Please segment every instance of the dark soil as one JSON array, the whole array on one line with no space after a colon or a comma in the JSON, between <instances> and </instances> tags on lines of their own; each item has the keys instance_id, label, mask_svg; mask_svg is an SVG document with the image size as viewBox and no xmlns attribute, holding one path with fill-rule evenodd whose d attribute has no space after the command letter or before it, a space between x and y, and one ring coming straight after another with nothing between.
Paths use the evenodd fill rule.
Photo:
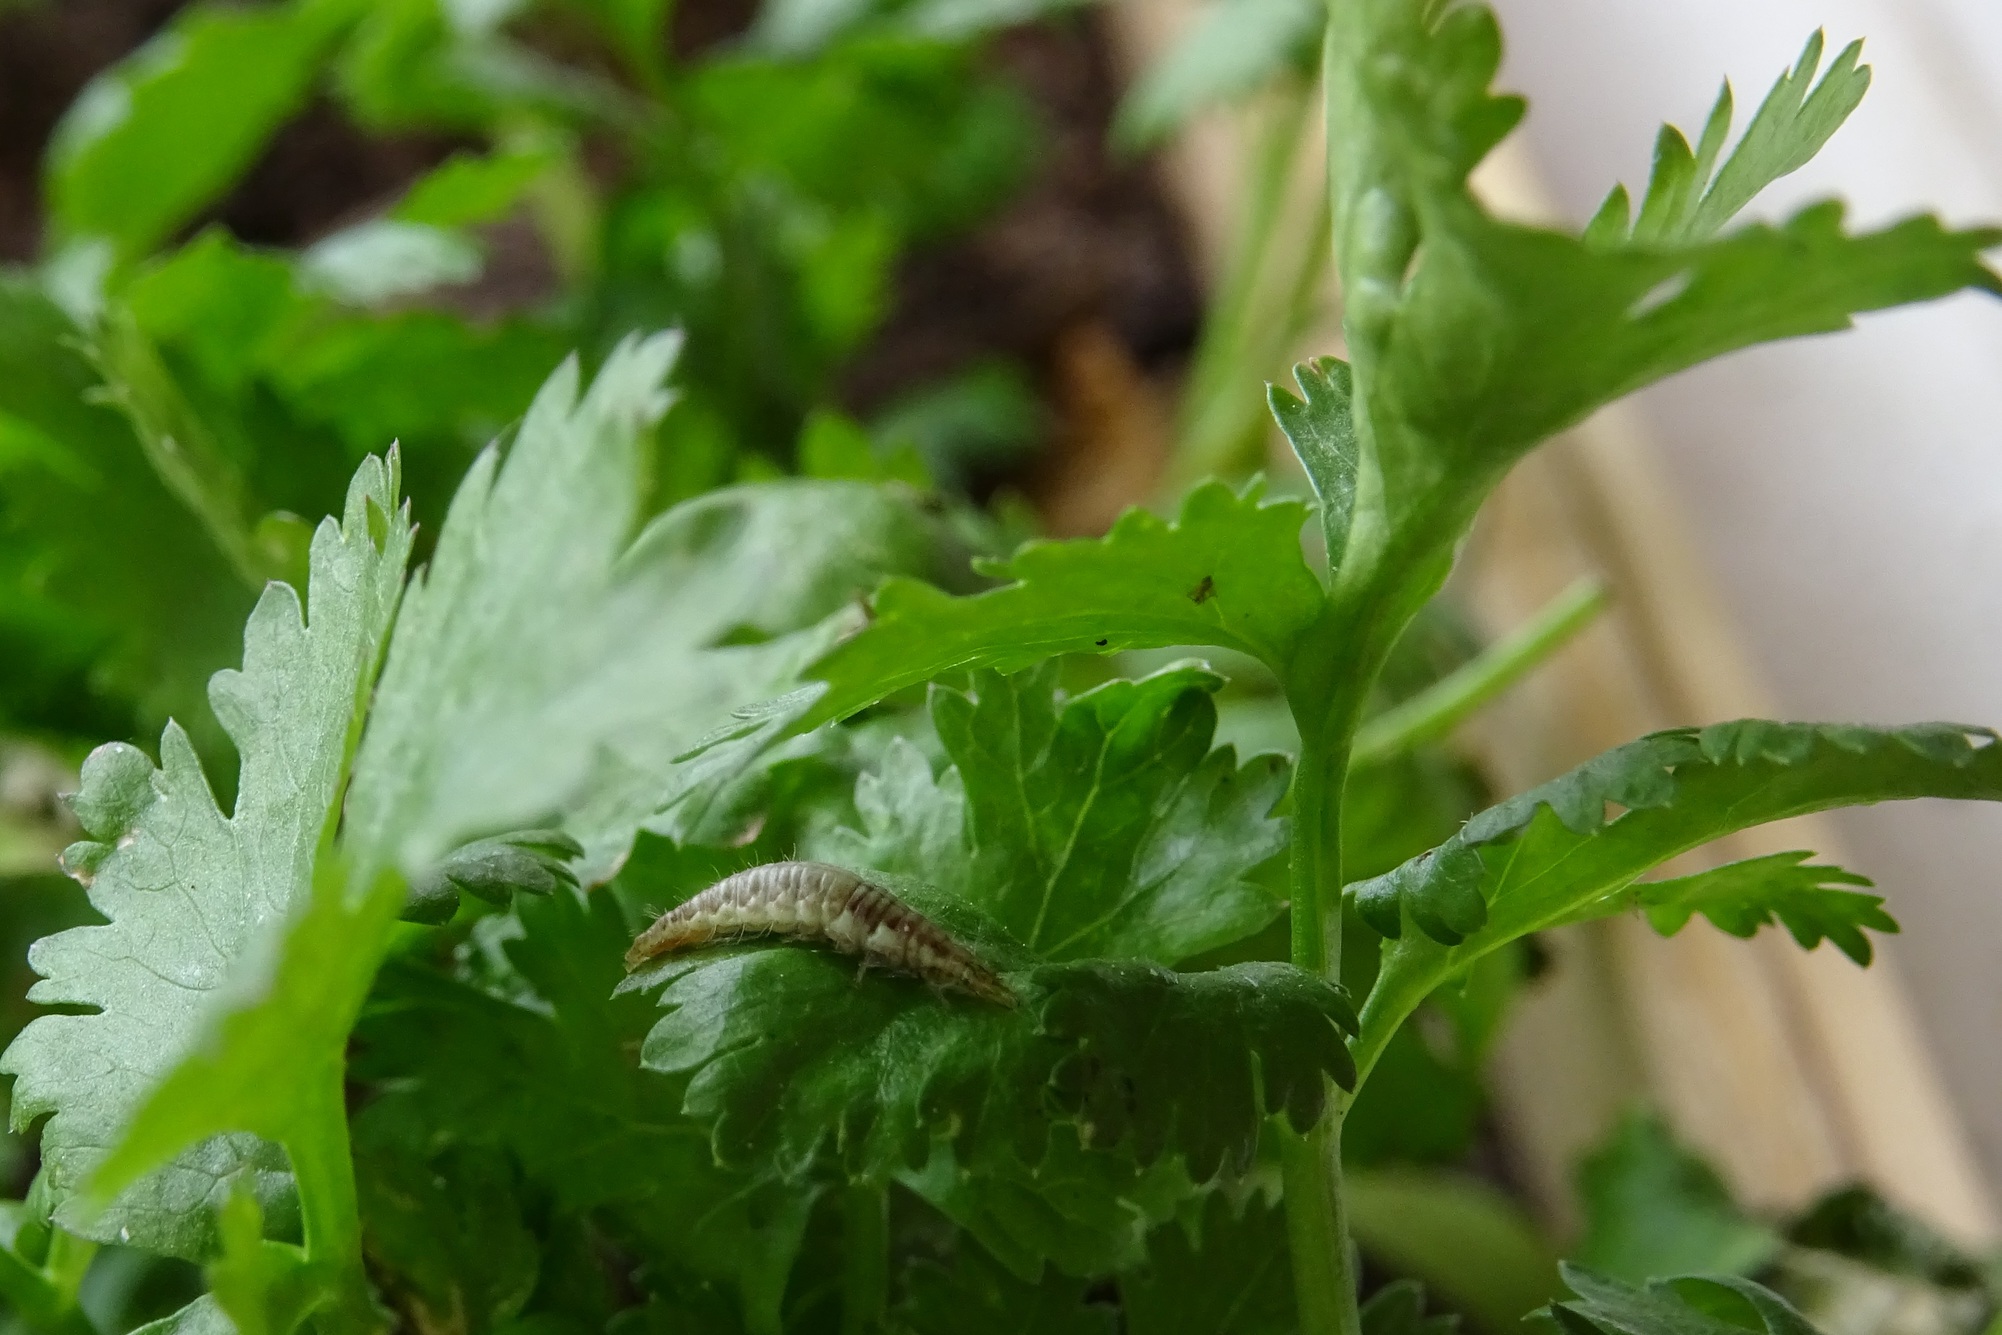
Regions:
<instances>
[{"instance_id":1,"label":"dark soil","mask_svg":"<svg viewBox=\"0 0 2002 1335\"><path fill-rule=\"evenodd\" d=\"M891 317L845 378L843 397L861 410L876 407L907 387L991 356L1012 357L1047 375L1065 332L1093 322L1110 326L1140 366L1151 371L1176 365L1194 341L1200 309L1177 220L1146 166L1113 160L1104 141L1118 91L1099 29L1086 19L1028 28L998 41L989 59L1020 86L1046 119L1048 141L1037 171L1013 205L971 234L920 250L905 261ZM40 246L38 162L61 114L93 74L141 44L180 7L181 0L41 0L0 12L0 261L28 261ZM371 208L442 159L456 144L439 136L380 137L363 134L330 103L320 100L285 129L215 217L246 242L297 246ZM692 54L740 35L755 11L755 0L690 0L677 6L669 41L679 54Z\"/></svg>"}]
</instances>

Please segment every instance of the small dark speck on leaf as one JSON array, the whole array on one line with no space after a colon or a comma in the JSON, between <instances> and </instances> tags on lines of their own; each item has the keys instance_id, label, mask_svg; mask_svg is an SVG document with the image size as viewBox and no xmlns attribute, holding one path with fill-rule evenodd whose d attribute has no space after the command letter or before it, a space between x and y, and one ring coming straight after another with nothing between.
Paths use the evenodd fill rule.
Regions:
<instances>
[{"instance_id":1,"label":"small dark speck on leaf","mask_svg":"<svg viewBox=\"0 0 2002 1335\"><path fill-rule=\"evenodd\" d=\"M1215 591L1213 576L1206 575L1196 587L1187 595L1193 603L1199 605L1205 602L1214 595Z\"/></svg>"},{"instance_id":2,"label":"small dark speck on leaf","mask_svg":"<svg viewBox=\"0 0 2002 1335\"><path fill-rule=\"evenodd\" d=\"M1106 638L1100 638L1095 642L1098 647L1106 647L1110 641Z\"/></svg>"}]
</instances>

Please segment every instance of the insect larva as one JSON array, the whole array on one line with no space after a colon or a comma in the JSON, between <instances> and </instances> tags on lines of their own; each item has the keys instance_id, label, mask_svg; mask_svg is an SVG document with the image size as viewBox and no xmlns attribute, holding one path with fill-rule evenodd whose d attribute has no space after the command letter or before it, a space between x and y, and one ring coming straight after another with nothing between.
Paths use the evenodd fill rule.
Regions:
<instances>
[{"instance_id":1,"label":"insect larva","mask_svg":"<svg viewBox=\"0 0 2002 1335\"><path fill-rule=\"evenodd\" d=\"M764 935L823 941L842 953L860 956L865 964L913 975L938 988L956 989L1001 1006L1015 1006L1015 994L999 976L941 927L885 890L845 870L817 862L791 861L756 866L728 877L666 913L638 937L624 959L628 971L657 956L716 943Z\"/></svg>"}]
</instances>

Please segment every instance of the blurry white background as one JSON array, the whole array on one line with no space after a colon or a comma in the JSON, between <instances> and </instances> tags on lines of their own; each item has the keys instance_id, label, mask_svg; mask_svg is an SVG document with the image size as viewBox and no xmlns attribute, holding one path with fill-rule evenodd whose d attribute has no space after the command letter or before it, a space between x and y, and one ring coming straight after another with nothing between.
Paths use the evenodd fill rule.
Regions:
<instances>
[{"instance_id":1,"label":"blurry white background","mask_svg":"<svg viewBox=\"0 0 2002 1335\"><path fill-rule=\"evenodd\" d=\"M1788 715L1804 718L2002 722L2002 300L1969 295L1930 307L1865 318L1855 332L1744 353L1650 390L1638 403L1749 645ZM1827 28L1830 54L1860 35L1875 76L1870 96L1815 163L1773 189L1755 210L1776 216L1811 198L1842 195L1858 222L1875 224L1929 208L1960 224L2002 219L2002 2L1987 0L1683 0L1673 5L1602 0L1496 0L1510 43L1501 84L1531 97L1528 146L1567 215L1582 223L1616 179L1643 188L1656 124L1670 119L1694 137L1724 75L1732 78L1741 124L1816 26ZM1901 804L1842 817L1851 862L1876 879L1906 930L1893 947L1993 1182L2002 1187L2002 807L1940 804Z\"/></svg>"}]
</instances>

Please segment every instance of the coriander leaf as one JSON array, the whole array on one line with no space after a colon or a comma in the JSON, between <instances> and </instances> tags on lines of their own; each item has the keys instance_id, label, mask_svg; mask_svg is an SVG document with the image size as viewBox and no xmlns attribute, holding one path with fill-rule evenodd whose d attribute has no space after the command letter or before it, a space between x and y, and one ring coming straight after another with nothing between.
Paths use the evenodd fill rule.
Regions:
<instances>
[{"instance_id":1,"label":"coriander leaf","mask_svg":"<svg viewBox=\"0 0 2002 1335\"><path fill-rule=\"evenodd\" d=\"M1139 681L1110 682L1056 706L1053 673L976 673L971 694L935 688L930 702L934 725L953 768L932 788L928 765L908 746L892 746L882 778L866 778L857 793L866 817L881 823L860 847L854 838L830 838L828 850L895 872L921 877L958 865L960 893L1043 959L1062 960L1110 955L1172 964L1249 936L1279 914L1277 901L1248 877L1286 848L1286 824L1270 814L1286 790L1290 768L1280 755L1259 756L1239 765L1231 748L1210 749L1216 718L1212 695L1222 681L1202 666L1167 668ZM940 846L962 800L960 848Z\"/></svg>"},{"instance_id":2,"label":"coriander leaf","mask_svg":"<svg viewBox=\"0 0 2002 1335\"><path fill-rule=\"evenodd\" d=\"M1119 108L1113 130L1115 142L1130 149L1148 148L1172 134L1191 118L1215 104L1243 98L1268 86L1276 75L1309 73L1319 52L1319 38L1326 21L1323 7L1312 0L1213 0L1191 22L1172 48L1136 81Z\"/></svg>"},{"instance_id":3,"label":"coriander leaf","mask_svg":"<svg viewBox=\"0 0 2002 1335\"><path fill-rule=\"evenodd\" d=\"M1942 723L1893 728L1742 720L1703 728L1664 731L1611 750L1559 778L1480 813L1449 841L1393 871L1351 888L1364 919L1389 938L1378 983L1367 1003L1358 1063L1366 1070L1397 1023L1439 983L1496 947L1547 926L1617 911L1634 882L1655 865L1738 829L1830 807L1923 797L2002 800L2002 751L1989 730Z\"/></svg>"},{"instance_id":4,"label":"coriander leaf","mask_svg":"<svg viewBox=\"0 0 2002 1335\"><path fill-rule=\"evenodd\" d=\"M39 1017L13 1042L0 1066L17 1077L12 1117L17 1128L52 1113L43 1131L44 1170L59 1199L57 1221L83 1236L130 1241L172 1255L201 1256L213 1247L212 1214L241 1174L270 1202L284 1191L284 1173L275 1149L246 1134L208 1139L92 1217L78 1198L158 1083L179 1067L240 978L245 957L308 904L316 851L333 809L354 729L400 589L411 534L397 499L396 458L370 460L356 474L341 522L325 520L314 537L308 607L284 584L268 585L245 630L243 671L219 673L210 686L214 708L243 757L235 811L226 818L216 806L186 733L171 723L163 735L159 770L137 749L117 742L97 749L86 762L74 810L91 840L71 846L64 859L109 924L72 929L36 943L30 959L43 978L30 993L35 1002L92 1007L92 1013Z\"/></svg>"},{"instance_id":5,"label":"coriander leaf","mask_svg":"<svg viewBox=\"0 0 2002 1335\"><path fill-rule=\"evenodd\" d=\"M1213 1192L1193 1220L1158 1230L1149 1240L1147 1262L1136 1271L1119 1276L1119 1292L1129 1335L1179 1335L1183 1332L1203 1332L1207 1335L1289 1335L1297 1329L1293 1280L1283 1210L1256 1193L1236 1202L1225 1192Z\"/></svg>"},{"instance_id":6,"label":"coriander leaf","mask_svg":"<svg viewBox=\"0 0 2002 1335\"><path fill-rule=\"evenodd\" d=\"M137 1327L130 1335L239 1335L237 1328L213 1294L206 1293L171 1314Z\"/></svg>"},{"instance_id":7,"label":"coriander leaf","mask_svg":"<svg viewBox=\"0 0 2002 1335\"><path fill-rule=\"evenodd\" d=\"M1868 878L1831 866L1804 865L1814 854L1802 850L1745 860L1684 877L1636 885L1633 895L1658 933L1673 936L1699 911L1718 928L1737 937L1750 938L1759 928L1780 920L1803 948L1812 948L1827 938L1859 965L1869 965L1873 949L1862 928L1896 933L1898 924L1882 909L1883 897L1833 887L1873 885Z\"/></svg>"},{"instance_id":8,"label":"coriander leaf","mask_svg":"<svg viewBox=\"0 0 2002 1335\"><path fill-rule=\"evenodd\" d=\"M1609 222L1589 240L1492 218L1468 191L1467 174L1521 119L1522 100L1489 93L1502 48L1494 15L1485 5L1365 0L1331 10L1326 77L1331 121L1344 129L1330 141L1336 259L1346 295L1345 326L1354 372L1353 414L1360 455L1357 514L1342 554L1337 595L1362 620L1405 617L1441 578L1482 497L1522 453L1605 403L1698 362L1756 343L1846 328L1856 312L1945 296L1963 288L2002 289L1979 259L2002 232L1945 230L1934 218L1915 218L1871 234L1848 235L1839 203L1811 206L1779 226L1750 225L1718 238L1608 245ZM1716 197L1717 213L1810 148L1855 89L1850 59L1838 61L1831 91L1788 113L1799 87L1780 96Z\"/></svg>"},{"instance_id":9,"label":"coriander leaf","mask_svg":"<svg viewBox=\"0 0 2002 1335\"><path fill-rule=\"evenodd\" d=\"M844 717L898 690L954 670L981 666L1013 671L1065 652L1097 653L1174 645L1216 645L1245 651L1283 673L1323 607L1323 590L1301 557L1300 532L1307 509L1296 501L1264 502L1257 482L1236 493L1214 481L1192 491L1173 524L1138 509L1126 512L1104 538L1028 544L1009 560L982 567L986 573L1012 582L974 597L956 598L911 580L891 580L875 595L871 624L814 664L812 673L830 685L803 725Z\"/></svg>"},{"instance_id":10,"label":"coriander leaf","mask_svg":"<svg viewBox=\"0 0 2002 1335\"><path fill-rule=\"evenodd\" d=\"M115 307L105 313L91 341L90 353L104 380L99 395L126 415L147 463L201 525L244 584L258 588L266 577L284 573L270 569L254 541L241 470L182 392L155 349L128 313Z\"/></svg>"},{"instance_id":11,"label":"coriander leaf","mask_svg":"<svg viewBox=\"0 0 2002 1335\"><path fill-rule=\"evenodd\" d=\"M1320 501L1320 514L1330 566L1337 564L1346 547L1354 511L1360 449L1352 416L1353 382L1351 368L1339 359L1328 357L1297 365L1293 375L1303 397L1296 397L1278 385L1268 387L1268 401L1272 412L1296 452Z\"/></svg>"},{"instance_id":12,"label":"coriander leaf","mask_svg":"<svg viewBox=\"0 0 2002 1335\"><path fill-rule=\"evenodd\" d=\"M21 725L84 736L128 731L131 713L150 729L177 715L201 745L212 740L204 687L240 650L243 623L257 597L143 459L128 425L114 410L85 400L99 376L76 346L82 332L27 282L0 276L0 641L5 647L0 709ZM80 701L69 682L93 682Z\"/></svg>"},{"instance_id":13,"label":"coriander leaf","mask_svg":"<svg viewBox=\"0 0 2002 1335\"><path fill-rule=\"evenodd\" d=\"M472 978L450 978L414 959L392 959L356 1032L355 1076L378 1091L355 1125L364 1183L364 1224L374 1230L368 1195L372 1147L411 1144L508 1149L535 1190L566 1212L584 1213L652 1267L731 1291L751 1332L777 1335L788 1273L801 1244L813 1195L728 1174L715 1165L706 1132L681 1114L682 1082L638 1066L635 1053L655 1014L645 997L613 994L631 932L614 898L561 891L518 903L512 918L487 919L495 935L475 935L476 957L490 964Z\"/></svg>"},{"instance_id":14,"label":"coriander leaf","mask_svg":"<svg viewBox=\"0 0 2002 1335\"><path fill-rule=\"evenodd\" d=\"M1638 1289L1567 1263L1561 1268L1565 1285L1578 1297L1553 1304L1546 1312L1565 1335L1741 1335L1747 1331L1762 1331L1767 1335L1820 1335L1787 1301L1751 1281L1728 1276L1703 1276L1651 1281Z\"/></svg>"},{"instance_id":15,"label":"coriander leaf","mask_svg":"<svg viewBox=\"0 0 2002 1335\"><path fill-rule=\"evenodd\" d=\"M1024 1281L1008 1272L976 1247L960 1245L947 1265L921 1262L910 1267L903 1276L904 1296L891 1315L890 1329L905 1335L1016 1335L1031 1331L1041 1335L1112 1335L1119 1329L1118 1314L1111 1306L1086 1302L1087 1282L1046 1272L1039 1282Z\"/></svg>"},{"instance_id":16,"label":"coriander leaf","mask_svg":"<svg viewBox=\"0 0 2002 1335\"><path fill-rule=\"evenodd\" d=\"M73 104L52 137L46 169L51 220L59 238L109 237L128 258L147 252L205 207L239 175L273 133L304 103L321 58L356 13L351 0L292 0L252 11L207 4L185 10L136 53L95 78Z\"/></svg>"},{"instance_id":17,"label":"coriander leaf","mask_svg":"<svg viewBox=\"0 0 2002 1335\"><path fill-rule=\"evenodd\" d=\"M1870 83L1870 68L1858 65L1862 42L1851 42L1817 83L1816 76L1823 52L1824 34L1818 30L1808 41L1795 67L1781 76L1758 109L1744 136L1718 171L1717 163L1732 120L1733 98L1728 82L1722 87L1694 152L1676 127L1664 126L1658 139L1652 176L1639 217L1628 228L1625 187L1616 188L1587 232L1588 240L1602 244L1629 240L1640 245L1673 245L1709 239L1768 185L1807 164L1860 103Z\"/></svg>"},{"instance_id":18,"label":"coriander leaf","mask_svg":"<svg viewBox=\"0 0 2002 1335\"><path fill-rule=\"evenodd\" d=\"M794 947L674 957L629 979L628 988L660 988L666 1015L648 1035L641 1058L649 1068L689 1076L686 1112L712 1128L718 1160L801 1177L823 1153L834 1155L852 1175L877 1177L922 1164L937 1136L958 1136L979 1147L1000 1147L1032 1166L1044 1156L1050 1120L1071 1121L1091 1147L1129 1147L1142 1167L1177 1151L1197 1181L1248 1163L1265 1111L1284 1112L1297 1130L1311 1125L1324 1107L1326 1079L1347 1079L1340 991L1287 965L1249 964L1202 974L1178 974L1139 962L1095 961L1040 965L961 904L914 885L898 885L900 896L997 965L1023 1003L1013 1010L934 993L897 976L856 979L852 964L824 952Z\"/></svg>"},{"instance_id":19,"label":"coriander leaf","mask_svg":"<svg viewBox=\"0 0 2002 1335\"><path fill-rule=\"evenodd\" d=\"M535 1289L541 1257L540 1241L527 1225L517 1175L504 1155L480 1148L457 1147L432 1155L422 1142L380 1140L357 1147L356 1168L372 1275L388 1304L417 1329L489 1331L517 1315Z\"/></svg>"},{"instance_id":20,"label":"coriander leaf","mask_svg":"<svg viewBox=\"0 0 2002 1335\"><path fill-rule=\"evenodd\" d=\"M454 501L430 567L408 593L361 754L349 820L356 830L385 832L395 864L413 874L433 865L462 839L562 817L562 828L587 849L577 874L588 883L608 877L643 822L671 832L713 791L712 767L756 749L748 745L678 766L677 758L739 709L781 694L853 615L852 599L886 570L929 571L946 542L906 489L839 482L779 482L714 492L674 508L628 540L638 515L641 440L669 402L660 384L677 350L672 336L622 343L581 398L574 362L550 377L503 462L493 451L476 463Z\"/></svg>"},{"instance_id":21,"label":"coriander leaf","mask_svg":"<svg viewBox=\"0 0 2002 1335\"><path fill-rule=\"evenodd\" d=\"M568 862L582 855L582 846L560 831L540 830L516 832L467 844L412 881L404 919L422 922L444 922L457 910L463 893L504 908L517 891L546 895L579 884Z\"/></svg>"},{"instance_id":22,"label":"coriander leaf","mask_svg":"<svg viewBox=\"0 0 2002 1335\"><path fill-rule=\"evenodd\" d=\"M1140 1169L1176 1150L1204 1180L1256 1142L1259 1102L1248 1057L1259 1051L1263 1109L1309 1125L1324 1096L1319 1070L1346 1079L1340 992L1276 964L1188 974L1093 955L1172 961L1255 930L1278 911L1270 896L1243 877L1283 846L1283 828L1269 814L1285 783L1283 766L1261 757L1240 770L1231 751L1209 751L1216 679L1204 669L1178 666L1138 682L1113 682L1056 707L1051 674L977 674L972 696L935 689L933 715L953 767L937 778L911 743L891 742L880 768L856 784L860 829L821 827L802 841L802 853L868 871L1012 978L1026 1005L1013 1011L929 993L901 978L852 979L850 963L801 947L671 958L629 986L660 986L668 1015L650 1034L642 1057L651 1068L689 1074L688 1111L713 1127L719 1159L800 1176L829 1148L855 1173L876 1176L925 1161L929 1139L963 1129L974 1165L997 1144L1031 1167L1043 1161L1051 1113L1074 1122L1091 1148L1129 1146Z\"/></svg>"},{"instance_id":23,"label":"coriander leaf","mask_svg":"<svg viewBox=\"0 0 2002 1335\"><path fill-rule=\"evenodd\" d=\"M1363 1305L1360 1314L1362 1335L1457 1335L1461 1328L1457 1316L1442 1314L1427 1316L1424 1290L1416 1281L1402 1280L1384 1286Z\"/></svg>"},{"instance_id":24,"label":"coriander leaf","mask_svg":"<svg viewBox=\"0 0 2002 1335\"><path fill-rule=\"evenodd\" d=\"M559 160L554 148L539 144L501 150L482 157L458 151L414 184L391 212L396 220L442 228L457 228L500 221L512 212L527 191Z\"/></svg>"},{"instance_id":25,"label":"coriander leaf","mask_svg":"<svg viewBox=\"0 0 2002 1335\"><path fill-rule=\"evenodd\" d=\"M303 288L349 306L376 307L439 287L472 283L480 277L485 261L479 246L456 230L392 218L375 218L336 231L309 245L298 257L298 274Z\"/></svg>"},{"instance_id":26,"label":"coriander leaf","mask_svg":"<svg viewBox=\"0 0 2002 1335\"><path fill-rule=\"evenodd\" d=\"M1773 1257L1781 1242L1773 1230L1746 1215L1713 1168L1674 1141L1659 1117L1637 1113L1625 1117L1610 1139L1581 1162L1577 1176L1587 1223L1574 1255L1577 1263L1612 1279L1633 1284L1664 1275L1691 1273L1756 1273Z\"/></svg>"},{"instance_id":27,"label":"coriander leaf","mask_svg":"<svg viewBox=\"0 0 2002 1335\"><path fill-rule=\"evenodd\" d=\"M308 1270L303 1250L294 1244L266 1239L262 1210L255 1196L239 1188L224 1203L218 1221L222 1253L205 1267L210 1292L237 1335L289 1335L321 1302L322 1288Z\"/></svg>"},{"instance_id":28,"label":"coriander leaf","mask_svg":"<svg viewBox=\"0 0 2002 1335\"><path fill-rule=\"evenodd\" d=\"M1166 1162L1141 1171L1124 1155L1093 1151L1079 1144L1074 1127L1056 1129L1042 1162L1027 1167L1007 1154L987 1154L964 1162L948 1142L935 1143L923 1169L900 1172L898 1182L933 1205L1005 1267L1023 1280L1036 1280L1046 1260L1068 1275L1096 1277L1140 1263L1146 1254L1149 1232L1168 1220L1192 1192L1180 1165Z\"/></svg>"}]
</instances>

